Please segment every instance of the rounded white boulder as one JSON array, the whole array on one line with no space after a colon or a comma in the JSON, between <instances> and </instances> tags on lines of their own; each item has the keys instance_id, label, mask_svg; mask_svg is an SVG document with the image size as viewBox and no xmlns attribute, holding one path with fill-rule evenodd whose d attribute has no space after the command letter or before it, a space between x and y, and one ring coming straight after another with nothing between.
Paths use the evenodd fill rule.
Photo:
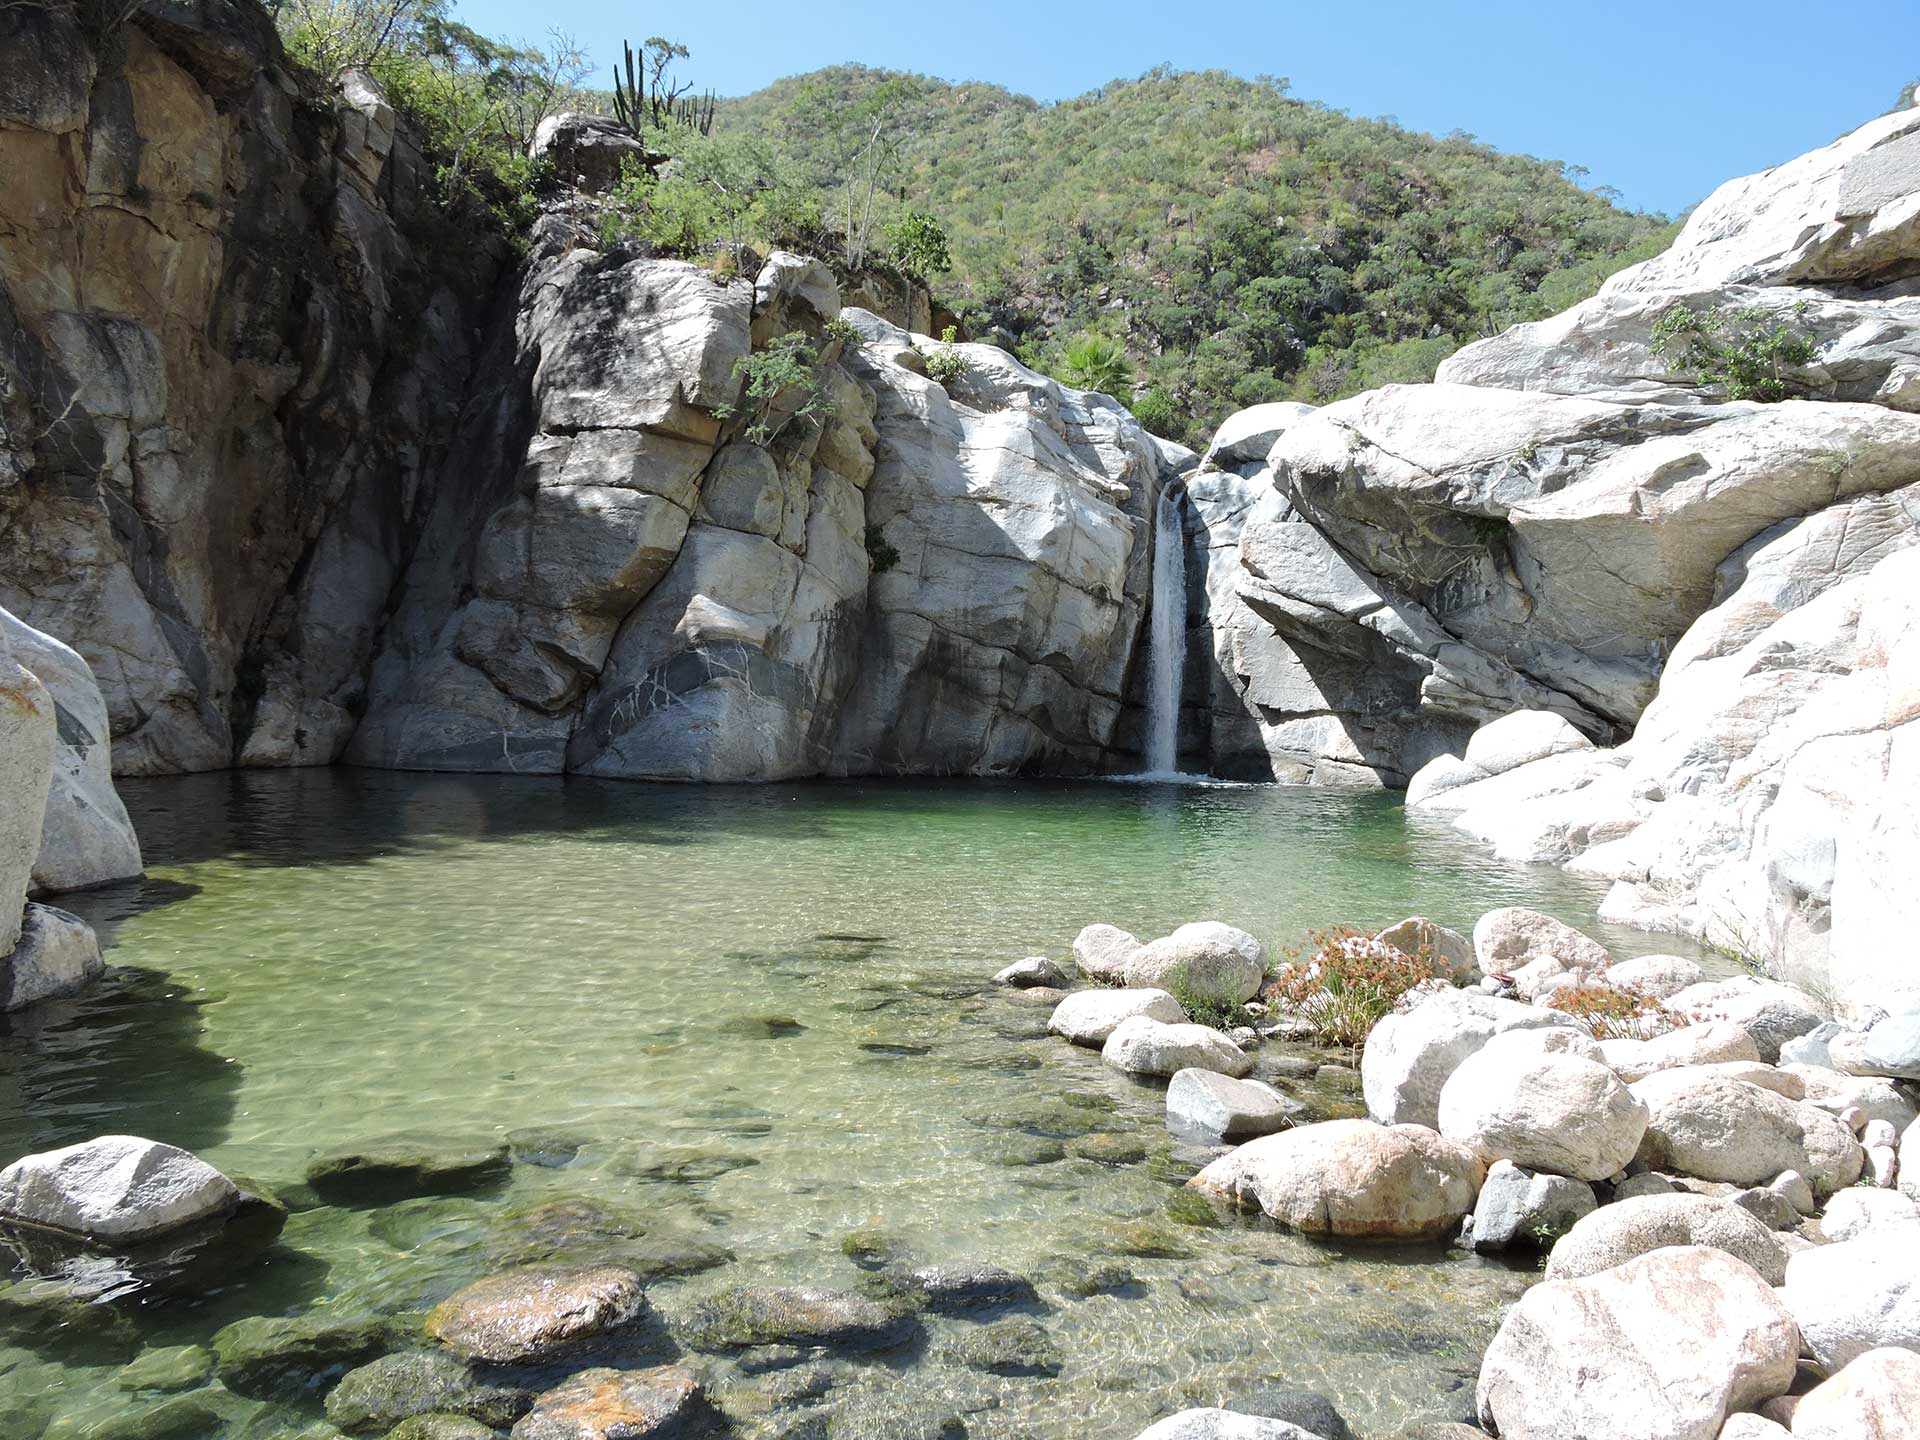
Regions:
<instances>
[{"instance_id":1,"label":"rounded white boulder","mask_svg":"<svg viewBox=\"0 0 1920 1440\"><path fill-rule=\"evenodd\" d=\"M1604 1180L1619 1172L1634 1158L1647 1128L1648 1110L1610 1069L1577 1053L1547 1051L1527 1032L1497 1037L1457 1067L1442 1090L1437 1113L1442 1135L1468 1146L1485 1160L1506 1159L1523 1168L1592 1181Z\"/></svg>"},{"instance_id":2,"label":"rounded white boulder","mask_svg":"<svg viewBox=\"0 0 1920 1440\"><path fill-rule=\"evenodd\" d=\"M1102 1058L1107 1065L1133 1075L1169 1077L1184 1069L1202 1069L1233 1077L1244 1076L1252 1067L1252 1061L1240 1047L1217 1030L1199 1024L1163 1022L1145 1015L1134 1015L1117 1024L1102 1048Z\"/></svg>"},{"instance_id":3,"label":"rounded white boulder","mask_svg":"<svg viewBox=\"0 0 1920 1440\"><path fill-rule=\"evenodd\" d=\"M1047 1029L1076 1044L1093 1047L1104 1046L1117 1027L1126 1019L1143 1016L1169 1024L1185 1023L1186 1013L1172 995L1157 989L1101 989L1077 992L1066 997L1054 1010Z\"/></svg>"},{"instance_id":4,"label":"rounded white boulder","mask_svg":"<svg viewBox=\"0 0 1920 1440\"><path fill-rule=\"evenodd\" d=\"M1181 926L1170 935L1154 940L1132 952L1125 961L1123 974L1128 986L1169 988L1181 982L1200 994L1223 996L1235 1002L1244 1002L1257 996L1264 979L1264 951L1259 941L1245 931L1217 922L1199 922Z\"/></svg>"},{"instance_id":5,"label":"rounded white boulder","mask_svg":"<svg viewBox=\"0 0 1920 1440\"><path fill-rule=\"evenodd\" d=\"M1646 1253L1673 1246L1703 1246L1723 1251L1748 1264L1772 1286L1784 1280L1786 1255L1770 1228L1745 1209L1726 1200L1688 1193L1669 1193L1618 1200L1583 1218L1554 1245L1546 1270L1548 1280L1574 1279L1600 1273Z\"/></svg>"},{"instance_id":6,"label":"rounded white boulder","mask_svg":"<svg viewBox=\"0 0 1920 1440\"><path fill-rule=\"evenodd\" d=\"M138 1137L106 1136L61 1149L25 1156L0 1172L0 1217L101 1241L131 1242L159 1235L230 1210L241 1195L236 1186L218 1171L185 1150Z\"/></svg>"}]
</instances>

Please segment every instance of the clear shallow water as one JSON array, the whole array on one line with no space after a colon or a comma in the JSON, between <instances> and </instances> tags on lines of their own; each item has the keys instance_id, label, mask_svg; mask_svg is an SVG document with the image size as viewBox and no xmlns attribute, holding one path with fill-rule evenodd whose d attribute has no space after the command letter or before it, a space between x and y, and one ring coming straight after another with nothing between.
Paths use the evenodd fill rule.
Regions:
<instances>
[{"instance_id":1,"label":"clear shallow water","mask_svg":"<svg viewBox=\"0 0 1920 1440\"><path fill-rule=\"evenodd\" d=\"M869 1417L839 1433L902 1434L954 1414L977 1436L1129 1436L1171 1408L1244 1396L1262 1379L1333 1395L1364 1435L1389 1434L1413 1416L1465 1414L1480 1346L1525 1274L1432 1251L1334 1251L1253 1225L1189 1226L1157 1088L1134 1084L1042 1033L1046 1013L986 986L995 968L1030 953L1067 960L1078 928L1101 919L1150 937L1189 919L1225 918L1279 950L1324 923L1384 924L1416 911L1464 928L1485 908L1522 901L1552 911L1630 955L1669 943L1594 924L1597 889L1553 870L1504 868L1441 826L1410 820L1389 799L1296 788L1125 785L849 784L727 789L319 771L194 777L124 786L151 866L142 885L71 901L100 926L115 974L95 995L10 1018L0 1030L0 1157L117 1131L173 1141L267 1187L295 1186L315 1152L403 1131L496 1138L530 1127L562 1131L581 1150L566 1169L516 1165L507 1184L475 1197L296 1212L271 1260L202 1305L141 1312L141 1344L200 1343L236 1316L328 1310L408 1315L499 1266L504 1215L542 1199L588 1197L733 1252L732 1263L651 1289L668 1318L719 1286L746 1281L855 1286L862 1276L840 1247L851 1228L877 1224L923 1260L985 1259L1038 1278L1064 1365L1056 1379L1008 1379L971 1371L951 1356L969 1323L934 1319L924 1346L888 1361L843 1366L826 1403ZM156 1403L116 1383L126 1358L41 1332L28 1349L18 1319L0 1330L0 1436L85 1435ZM236 1435L298 1434L319 1406L270 1407L213 1391L210 1402ZM766 1378L702 1357L717 1393L738 1414L779 1434ZM1114 1166L1058 1152L1086 1125L1146 1142L1146 1161ZM1061 1284L1107 1262L1135 1277L1124 1292L1077 1300ZM1336 1078L1309 1093L1334 1110L1355 1101Z\"/></svg>"}]
</instances>

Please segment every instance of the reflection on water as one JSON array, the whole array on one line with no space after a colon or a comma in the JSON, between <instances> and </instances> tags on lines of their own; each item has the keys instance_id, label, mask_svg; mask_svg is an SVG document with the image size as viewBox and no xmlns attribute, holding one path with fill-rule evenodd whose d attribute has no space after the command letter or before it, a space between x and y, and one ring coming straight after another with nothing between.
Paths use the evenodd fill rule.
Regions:
<instances>
[{"instance_id":1,"label":"reflection on water","mask_svg":"<svg viewBox=\"0 0 1920 1440\"><path fill-rule=\"evenodd\" d=\"M1630 953L1653 945L1591 924L1596 890L1557 872L1502 868L1440 826L1412 825L1388 798L1270 787L842 783L730 789L313 771L194 777L124 786L153 869L142 884L73 900L110 942L114 979L91 996L10 1019L0 1037L0 1155L118 1130L177 1142L268 1188L296 1187L314 1152L396 1132L513 1140L524 1159L493 1192L365 1210L324 1207L296 1212L270 1261L202 1304L139 1314L136 1333L23 1340L28 1326L0 1303L0 1434L71 1435L159 1403L112 1378L141 1349L201 1342L238 1315L330 1310L407 1316L524 1253L525 1223L505 1218L546 1199L591 1200L628 1224L621 1254L666 1273L651 1294L669 1317L720 1286L745 1281L859 1284L842 1239L864 1225L925 1260L987 1259L1038 1278L1064 1364L1057 1378L1003 1378L969 1369L953 1348L967 1321L936 1320L915 1352L835 1371L841 1433L908 1434L956 1415L979 1436L1127 1435L1180 1403L1256 1402L1261 1387L1322 1389L1367 1430L1467 1411L1480 1342L1523 1276L1432 1251L1339 1253L1250 1224L1198 1226L1161 1123L1161 1096L1044 1037L1044 1011L991 991L984 977L1025 954L1066 958L1078 928L1099 919L1151 936L1198 917L1239 923L1277 952L1314 925L1386 923L1416 911L1459 926L1499 903L1537 903ZM291 1434L319 1419L318 1408L273 1409L215 1388L193 1392L211 1434ZM769 1380L708 1360L713 1386L744 1424L782 1433ZM1146 1159L1117 1165L1081 1155L1130 1154L1085 1143L1097 1133L1145 1139Z\"/></svg>"}]
</instances>

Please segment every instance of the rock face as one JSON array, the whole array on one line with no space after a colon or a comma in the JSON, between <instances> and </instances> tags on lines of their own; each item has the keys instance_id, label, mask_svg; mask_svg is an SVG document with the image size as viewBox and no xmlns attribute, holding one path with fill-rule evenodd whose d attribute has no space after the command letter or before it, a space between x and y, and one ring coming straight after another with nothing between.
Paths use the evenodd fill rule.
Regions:
<instances>
[{"instance_id":1,"label":"rock face","mask_svg":"<svg viewBox=\"0 0 1920 1440\"><path fill-rule=\"evenodd\" d=\"M1208 1165L1188 1184L1199 1192L1237 1203L1257 1205L1268 1217L1303 1233L1355 1238L1432 1239L1453 1233L1472 1206L1484 1173L1482 1163L1467 1150L1418 1125L1382 1126L1363 1120L1335 1120L1296 1128L1249 1142Z\"/></svg>"},{"instance_id":2,"label":"rock face","mask_svg":"<svg viewBox=\"0 0 1920 1440\"><path fill-rule=\"evenodd\" d=\"M1713 1440L1728 1415L1785 1393L1793 1379L1801 1339L1793 1320L1761 1277L1749 1267L1719 1250L1682 1246L1657 1251L1586 1279L1548 1281L1533 1287L1509 1310L1482 1363L1476 1398L1482 1426L1510 1440Z\"/></svg>"},{"instance_id":3,"label":"rock face","mask_svg":"<svg viewBox=\"0 0 1920 1440\"><path fill-rule=\"evenodd\" d=\"M9 635L0 630L0 956L12 951L21 936L25 899L39 849L56 740L55 704L36 675L13 658Z\"/></svg>"},{"instance_id":4,"label":"rock face","mask_svg":"<svg viewBox=\"0 0 1920 1440\"><path fill-rule=\"evenodd\" d=\"M38 57L0 104L0 172L8 175L9 242L0 258L0 302L9 316L0 345L0 606L77 649L98 677L119 772L149 774L253 764L327 763L350 735L376 631L447 448L471 364L470 332L505 254L478 225L464 253L435 256L414 243L441 206L432 168L371 79L355 74L324 95L293 79L265 11L236 5L138 12L103 45L90 40L71 8L28 6L0 18L0 51Z\"/></svg>"},{"instance_id":5,"label":"rock face","mask_svg":"<svg viewBox=\"0 0 1920 1440\"><path fill-rule=\"evenodd\" d=\"M187 1152L159 1143L130 1136L107 1136L58 1150L23 1157L0 1172L0 1217L109 1243L140 1241L229 1212L240 1200L240 1191L225 1176Z\"/></svg>"},{"instance_id":6,"label":"rock face","mask_svg":"<svg viewBox=\"0 0 1920 1440\"><path fill-rule=\"evenodd\" d=\"M33 673L45 687L54 709L56 737L39 849L32 870L32 887L40 893L54 893L82 889L139 875L142 865L139 845L124 806L113 786L107 705L87 663L76 651L0 609L0 653L10 648L14 661Z\"/></svg>"}]
</instances>

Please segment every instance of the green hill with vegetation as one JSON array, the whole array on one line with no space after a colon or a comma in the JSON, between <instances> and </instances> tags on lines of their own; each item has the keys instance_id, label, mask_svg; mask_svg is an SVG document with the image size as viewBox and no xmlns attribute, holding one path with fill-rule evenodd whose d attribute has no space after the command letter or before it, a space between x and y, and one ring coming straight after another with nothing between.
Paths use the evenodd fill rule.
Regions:
<instances>
[{"instance_id":1,"label":"green hill with vegetation","mask_svg":"<svg viewBox=\"0 0 1920 1440\"><path fill-rule=\"evenodd\" d=\"M1618 268L1664 249L1674 229L1660 218L1628 212L1580 184L1577 168L1498 152L1462 134L1439 138L1290 97L1285 81L1160 70L1047 106L987 83L954 83L851 66L794 77L721 105L715 134L770 141L828 196L827 223L844 232L849 186L863 215L869 164L877 163L874 232L905 209L931 213L949 233L952 268L931 278L936 296L976 335L1002 333L1029 363L1068 373L1071 342L1104 336L1125 353L1104 375L1157 431L1195 441L1234 408L1277 398L1327 401L1387 382L1429 379L1440 360L1467 341L1574 304Z\"/></svg>"}]
</instances>

